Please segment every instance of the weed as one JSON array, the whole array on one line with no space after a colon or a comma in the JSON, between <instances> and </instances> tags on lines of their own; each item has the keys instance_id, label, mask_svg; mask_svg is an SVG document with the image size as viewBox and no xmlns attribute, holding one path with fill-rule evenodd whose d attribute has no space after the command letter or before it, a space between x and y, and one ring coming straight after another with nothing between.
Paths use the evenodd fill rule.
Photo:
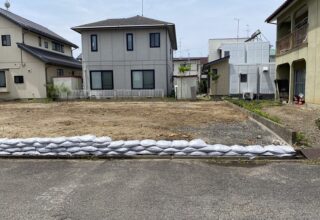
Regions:
<instances>
[{"instance_id":1,"label":"weed","mask_svg":"<svg viewBox=\"0 0 320 220\"><path fill-rule=\"evenodd\" d=\"M300 147L303 146L307 147L311 147L310 144L309 140L308 139L304 133L302 132L298 132L296 136L296 145Z\"/></svg>"},{"instance_id":2,"label":"weed","mask_svg":"<svg viewBox=\"0 0 320 220\"><path fill-rule=\"evenodd\" d=\"M315 123L318 129L320 130L320 118L316 120Z\"/></svg>"}]
</instances>

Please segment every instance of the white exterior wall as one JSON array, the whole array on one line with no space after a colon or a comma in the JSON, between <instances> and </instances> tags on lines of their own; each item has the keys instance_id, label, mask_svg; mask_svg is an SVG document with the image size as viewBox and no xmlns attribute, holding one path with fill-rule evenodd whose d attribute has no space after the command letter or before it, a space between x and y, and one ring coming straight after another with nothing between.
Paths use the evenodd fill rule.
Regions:
<instances>
[{"instance_id":1,"label":"white exterior wall","mask_svg":"<svg viewBox=\"0 0 320 220\"><path fill-rule=\"evenodd\" d=\"M195 96L198 89L198 78L196 77L180 77L178 78L174 78L174 84L176 89L176 93L177 99L181 100L182 99L193 99L192 88L194 88L195 94Z\"/></svg>"},{"instance_id":2,"label":"white exterior wall","mask_svg":"<svg viewBox=\"0 0 320 220\"><path fill-rule=\"evenodd\" d=\"M184 61L179 60L175 61L174 62L174 76L177 76L182 74L179 72L179 68L181 64L184 64L191 65L191 70L185 73L184 75L188 75L188 76L192 75L194 76L198 76L200 80L201 72L202 65L200 64L200 60L193 60L187 61L189 60Z\"/></svg>"},{"instance_id":3,"label":"white exterior wall","mask_svg":"<svg viewBox=\"0 0 320 220\"><path fill-rule=\"evenodd\" d=\"M162 89L165 95L171 92L173 88L172 83L173 85L173 65L170 39L166 29L131 29L129 30L108 30L86 31L82 33L83 57L83 68L84 86L85 90L90 90L90 71L99 70L113 70L114 88L116 90L131 90L131 70L155 70L155 89ZM150 48L150 33L160 33L160 48ZM126 38L126 33L132 33L134 37L134 51L127 51ZM93 34L97 34L98 38L98 52L91 52L90 36Z\"/></svg>"},{"instance_id":4,"label":"white exterior wall","mask_svg":"<svg viewBox=\"0 0 320 220\"><path fill-rule=\"evenodd\" d=\"M220 57L220 53L218 52L218 48L219 50L223 44L231 44L239 42L243 42L248 39L246 38L238 38L240 39L234 38L227 38L223 39L210 39L209 42L209 62L222 58ZM222 56L223 58L223 55Z\"/></svg>"}]
</instances>

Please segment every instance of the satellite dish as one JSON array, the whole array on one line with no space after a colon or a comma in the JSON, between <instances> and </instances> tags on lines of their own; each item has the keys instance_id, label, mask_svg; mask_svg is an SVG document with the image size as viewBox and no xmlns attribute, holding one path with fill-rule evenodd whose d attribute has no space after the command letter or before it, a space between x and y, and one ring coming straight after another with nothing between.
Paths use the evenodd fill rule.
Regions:
<instances>
[{"instance_id":1,"label":"satellite dish","mask_svg":"<svg viewBox=\"0 0 320 220\"><path fill-rule=\"evenodd\" d=\"M5 6L8 11L11 5L9 0L6 0L5 4L3 5Z\"/></svg>"}]
</instances>

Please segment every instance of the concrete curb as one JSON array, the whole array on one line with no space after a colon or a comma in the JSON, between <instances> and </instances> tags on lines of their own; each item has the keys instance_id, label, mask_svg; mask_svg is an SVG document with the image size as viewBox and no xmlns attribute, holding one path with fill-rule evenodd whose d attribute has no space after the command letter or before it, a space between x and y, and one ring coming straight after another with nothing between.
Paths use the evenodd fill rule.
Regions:
<instances>
[{"instance_id":1,"label":"concrete curb","mask_svg":"<svg viewBox=\"0 0 320 220\"><path fill-rule=\"evenodd\" d=\"M273 132L278 136L288 143L288 144L293 145L296 143L297 132L293 131L294 130L289 129L282 125L274 122L259 115L243 108L228 101L225 101L225 103L247 115L251 118L263 125L269 129Z\"/></svg>"}]
</instances>

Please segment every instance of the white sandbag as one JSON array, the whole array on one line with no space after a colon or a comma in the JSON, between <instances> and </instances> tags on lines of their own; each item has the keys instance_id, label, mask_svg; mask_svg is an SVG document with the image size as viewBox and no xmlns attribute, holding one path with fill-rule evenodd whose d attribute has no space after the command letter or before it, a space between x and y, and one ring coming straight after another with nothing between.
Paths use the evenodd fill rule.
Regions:
<instances>
[{"instance_id":1,"label":"white sandbag","mask_svg":"<svg viewBox=\"0 0 320 220\"><path fill-rule=\"evenodd\" d=\"M73 142L68 141L64 142L58 145L61 147L69 148L75 146L75 144Z\"/></svg>"},{"instance_id":2,"label":"white sandbag","mask_svg":"<svg viewBox=\"0 0 320 220\"><path fill-rule=\"evenodd\" d=\"M51 143L57 144L57 145L62 143L65 142L66 142L66 137L58 137L56 138L51 138Z\"/></svg>"},{"instance_id":3,"label":"white sandbag","mask_svg":"<svg viewBox=\"0 0 320 220\"><path fill-rule=\"evenodd\" d=\"M70 157L73 155L71 153L65 152L61 152L56 155L66 157Z\"/></svg>"},{"instance_id":4,"label":"white sandbag","mask_svg":"<svg viewBox=\"0 0 320 220\"><path fill-rule=\"evenodd\" d=\"M59 145L54 143L51 143L45 147L48 149L55 149L59 148Z\"/></svg>"},{"instance_id":5,"label":"white sandbag","mask_svg":"<svg viewBox=\"0 0 320 220\"><path fill-rule=\"evenodd\" d=\"M198 151L194 148L188 147L184 149L181 151L188 154L196 151Z\"/></svg>"},{"instance_id":6,"label":"white sandbag","mask_svg":"<svg viewBox=\"0 0 320 220\"><path fill-rule=\"evenodd\" d=\"M98 152L94 152L93 155L99 157L99 156L103 156L105 154L100 151L96 151Z\"/></svg>"},{"instance_id":7,"label":"white sandbag","mask_svg":"<svg viewBox=\"0 0 320 220\"><path fill-rule=\"evenodd\" d=\"M111 157L115 156L119 156L119 153L112 151L108 153L107 152L107 156L113 156Z\"/></svg>"},{"instance_id":8,"label":"white sandbag","mask_svg":"<svg viewBox=\"0 0 320 220\"><path fill-rule=\"evenodd\" d=\"M98 149L94 147L90 146L89 147L85 147L81 148L81 151L90 152L94 152L98 151Z\"/></svg>"},{"instance_id":9,"label":"white sandbag","mask_svg":"<svg viewBox=\"0 0 320 220\"><path fill-rule=\"evenodd\" d=\"M129 148L135 147L140 145L140 141L138 140L133 140L129 141L125 141L124 146L122 147Z\"/></svg>"},{"instance_id":10,"label":"white sandbag","mask_svg":"<svg viewBox=\"0 0 320 220\"><path fill-rule=\"evenodd\" d=\"M131 148L131 150L137 152L144 151L145 149L145 147L141 146L136 146L138 147Z\"/></svg>"},{"instance_id":11,"label":"white sandbag","mask_svg":"<svg viewBox=\"0 0 320 220\"><path fill-rule=\"evenodd\" d=\"M215 150L213 151L224 153L230 152L231 151L231 147L225 145L217 144L215 145L211 145L213 146Z\"/></svg>"},{"instance_id":12,"label":"white sandbag","mask_svg":"<svg viewBox=\"0 0 320 220\"><path fill-rule=\"evenodd\" d=\"M91 146L98 148L105 148L109 146L111 142L104 142L102 143L95 143Z\"/></svg>"},{"instance_id":13,"label":"white sandbag","mask_svg":"<svg viewBox=\"0 0 320 220\"><path fill-rule=\"evenodd\" d=\"M114 141L110 143L109 148L114 149L120 148L123 147L124 143L124 141Z\"/></svg>"},{"instance_id":14,"label":"white sandbag","mask_svg":"<svg viewBox=\"0 0 320 220\"><path fill-rule=\"evenodd\" d=\"M121 154L125 154L124 153L129 151L129 149L127 148L121 148L114 150L114 151Z\"/></svg>"},{"instance_id":15,"label":"white sandbag","mask_svg":"<svg viewBox=\"0 0 320 220\"><path fill-rule=\"evenodd\" d=\"M241 154L231 151L230 151L226 153L222 156L229 157L236 157L241 156Z\"/></svg>"},{"instance_id":16,"label":"white sandbag","mask_svg":"<svg viewBox=\"0 0 320 220\"><path fill-rule=\"evenodd\" d=\"M95 138L93 141L93 142L98 143L103 143L110 142L108 143L112 142L112 139L109 137L98 137L100 138Z\"/></svg>"},{"instance_id":17,"label":"white sandbag","mask_svg":"<svg viewBox=\"0 0 320 220\"><path fill-rule=\"evenodd\" d=\"M94 141L96 138L96 136L92 135L86 135L84 136L80 136L79 138L81 142L94 142Z\"/></svg>"},{"instance_id":18,"label":"white sandbag","mask_svg":"<svg viewBox=\"0 0 320 220\"><path fill-rule=\"evenodd\" d=\"M25 152L16 152L11 154L13 155L11 156L19 156L17 157L21 156L25 156Z\"/></svg>"},{"instance_id":19,"label":"white sandbag","mask_svg":"<svg viewBox=\"0 0 320 220\"><path fill-rule=\"evenodd\" d=\"M34 147L25 147L21 149L23 152L32 151L36 151L36 148Z\"/></svg>"},{"instance_id":20,"label":"white sandbag","mask_svg":"<svg viewBox=\"0 0 320 220\"><path fill-rule=\"evenodd\" d=\"M207 145L204 141L200 139L195 139L197 140L193 140L189 143L189 147L195 148L198 149L207 147Z\"/></svg>"},{"instance_id":21,"label":"white sandbag","mask_svg":"<svg viewBox=\"0 0 320 220\"><path fill-rule=\"evenodd\" d=\"M266 146L265 149L267 151L274 154L286 154L285 150L284 150L278 146L270 145L268 146Z\"/></svg>"},{"instance_id":22,"label":"white sandbag","mask_svg":"<svg viewBox=\"0 0 320 220\"><path fill-rule=\"evenodd\" d=\"M99 148L99 151L103 153L107 153L113 151L109 148Z\"/></svg>"},{"instance_id":23,"label":"white sandbag","mask_svg":"<svg viewBox=\"0 0 320 220\"><path fill-rule=\"evenodd\" d=\"M28 144L29 145L34 143L38 141L36 140L39 138L30 138L26 139L22 139L21 142L21 143Z\"/></svg>"},{"instance_id":24,"label":"white sandbag","mask_svg":"<svg viewBox=\"0 0 320 220\"><path fill-rule=\"evenodd\" d=\"M137 152L137 155L141 155L143 156L146 155L144 156L150 155L154 155L154 154L146 150L139 152Z\"/></svg>"},{"instance_id":25,"label":"white sandbag","mask_svg":"<svg viewBox=\"0 0 320 220\"><path fill-rule=\"evenodd\" d=\"M270 152L265 152L267 153L262 154L262 156L267 156L267 157L271 156L275 156L276 155Z\"/></svg>"},{"instance_id":26,"label":"white sandbag","mask_svg":"<svg viewBox=\"0 0 320 220\"><path fill-rule=\"evenodd\" d=\"M147 151L149 151L153 153L159 153L163 151L163 149L155 146L147 148Z\"/></svg>"},{"instance_id":27,"label":"white sandbag","mask_svg":"<svg viewBox=\"0 0 320 220\"><path fill-rule=\"evenodd\" d=\"M245 157L249 157L248 158L252 159L258 156L259 155L251 153L247 153L242 155Z\"/></svg>"},{"instance_id":28,"label":"white sandbag","mask_svg":"<svg viewBox=\"0 0 320 220\"><path fill-rule=\"evenodd\" d=\"M17 152L21 152L22 151L21 148L9 148L4 151L11 153Z\"/></svg>"},{"instance_id":29,"label":"white sandbag","mask_svg":"<svg viewBox=\"0 0 320 220\"><path fill-rule=\"evenodd\" d=\"M38 142L41 144L47 144L51 142L51 139L49 138L38 138L37 141Z\"/></svg>"},{"instance_id":30,"label":"white sandbag","mask_svg":"<svg viewBox=\"0 0 320 220\"><path fill-rule=\"evenodd\" d=\"M12 148L12 146L10 145L5 144L1 144L0 147L0 148L5 149Z\"/></svg>"},{"instance_id":31,"label":"white sandbag","mask_svg":"<svg viewBox=\"0 0 320 220\"><path fill-rule=\"evenodd\" d=\"M207 153L216 152L220 152L216 150L218 149L213 145L207 145L209 146L199 149L198 150L198 151Z\"/></svg>"},{"instance_id":32,"label":"white sandbag","mask_svg":"<svg viewBox=\"0 0 320 220\"><path fill-rule=\"evenodd\" d=\"M254 145L250 146L246 147L246 148L248 152L249 153L257 155L262 154L266 152L266 149L261 146L257 145Z\"/></svg>"},{"instance_id":33,"label":"white sandbag","mask_svg":"<svg viewBox=\"0 0 320 220\"><path fill-rule=\"evenodd\" d=\"M88 156L89 154L89 153L84 151L80 151L73 154L75 156Z\"/></svg>"},{"instance_id":34,"label":"white sandbag","mask_svg":"<svg viewBox=\"0 0 320 220\"><path fill-rule=\"evenodd\" d=\"M174 154L181 151L177 150L179 149L173 148L167 148L166 150L165 148L163 152L169 154Z\"/></svg>"},{"instance_id":35,"label":"white sandbag","mask_svg":"<svg viewBox=\"0 0 320 220\"><path fill-rule=\"evenodd\" d=\"M144 140L140 142L140 145L144 147L150 147L158 145L156 144L158 143L154 140Z\"/></svg>"},{"instance_id":36,"label":"white sandbag","mask_svg":"<svg viewBox=\"0 0 320 220\"><path fill-rule=\"evenodd\" d=\"M219 157L224 155L224 153L220 152L212 152L208 153L208 156L213 157Z\"/></svg>"},{"instance_id":37,"label":"white sandbag","mask_svg":"<svg viewBox=\"0 0 320 220\"><path fill-rule=\"evenodd\" d=\"M172 146L172 142L170 141L166 141L160 140L162 141L157 141L157 147L164 148L171 148Z\"/></svg>"},{"instance_id":38,"label":"white sandbag","mask_svg":"<svg viewBox=\"0 0 320 220\"><path fill-rule=\"evenodd\" d=\"M19 148L22 148L27 146L27 144L23 143L19 142L21 143L16 144L15 146Z\"/></svg>"},{"instance_id":39,"label":"white sandbag","mask_svg":"<svg viewBox=\"0 0 320 220\"><path fill-rule=\"evenodd\" d=\"M4 149L2 148L0 148L0 151L4 151Z\"/></svg>"},{"instance_id":40,"label":"white sandbag","mask_svg":"<svg viewBox=\"0 0 320 220\"><path fill-rule=\"evenodd\" d=\"M276 155L276 157L283 158L290 158L295 156L292 154L282 154L280 155Z\"/></svg>"},{"instance_id":41,"label":"white sandbag","mask_svg":"<svg viewBox=\"0 0 320 220\"><path fill-rule=\"evenodd\" d=\"M81 142L78 144L76 144L76 146L81 147L86 147L94 145L93 144L93 142Z\"/></svg>"},{"instance_id":42,"label":"white sandbag","mask_svg":"<svg viewBox=\"0 0 320 220\"><path fill-rule=\"evenodd\" d=\"M198 157L204 156L208 156L206 153L198 151L196 151L191 153L190 152L189 156L198 156L196 157L200 156Z\"/></svg>"},{"instance_id":43,"label":"white sandbag","mask_svg":"<svg viewBox=\"0 0 320 220\"><path fill-rule=\"evenodd\" d=\"M163 152L162 152L158 155L161 156L165 156L163 157L167 156L171 156L171 154Z\"/></svg>"},{"instance_id":44,"label":"white sandbag","mask_svg":"<svg viewBox=\"0 0 320 220\"><path fill-rule=\"evenodd\" d=\"M286 154L295 154L296 152L294 148L290 146L277 146L280 148L284 151L285 151Z\"/></svg>"},{"instance_id":45,"label":"white sandbag","mask_svg":"<svg viewBox=\"0 0 320 220\"><path fill-rule=\"evenodd\" d=\"M58 149L54 149L51 151L58 153L63 152L67 152L67 148L56 148Z\"/></svg>"},{"instance_id":46,"label":"white sandbag","mask_svg":"<svg viewBox=\"0 0 320 220\"><path fill-rule=\"evenodd\" d=\"M1 151L0 154L0 156L7 156L11 155L11 153L3 151Z\"/></svg>"},{"instance_id":47,"label":"white sandbag","mask_svg":"<svg viewBox=\"0 0 320 220\"><path fill-rule=\"evenodd\" d=\"M32 146L36 148L41 148L45 147L45 145L38 142L37 142L32 145Z\"/></svg>"},{"instance_id":48,"label":"white sandbag","mask_svg":"<svg viewBox=\"0 0 320 220\"><path fill-rule=\"evenodd\" d=\"M18 145L16 144L20 143L21 140L19 139L6 139L8 140L4 140L3 143L4 144L13 146L11 145Z\"/></svg>"},{"instance_id":49,"label":"white sandbag","mask_svg":"<svg viewBox=\"0 0 320 220\"><path fill-rule=\"evenodd\" d=\"M67 136L66 141L74 142L72 143L77 143L81 142L80 136L75 136L73 137L68 137Z\"/></svg>"},{"instance_id":50,"label":"white sandbag","mask_svg":"<svg viewBox=\"0 0 320 220\"><path fill-rule=\"evenodd\" d=\"M80 152L81 150L81 148L79 147L71 147L73 148L69 148L68 147L67 152L72 153Z\"/></svg>"},{"instance_id":51,"label":"white sandbag","mask_svg":"<svg viewBox=\"0 0 320 220\"><path fill-rule=\"evenodd\" d=\"M187 154L183 152L178 152L173 155L179 157L187 156Z\"/></svg>"},{"instance_id":52,"label":"white sandbag","mask_svg":"<svg viewBox=\"0 0 320 220\"><path fill-rule=\"evenodd\" d=\"M188 141L180 140L175 140L177 141L173 141L172 144L172 148L181 149L183 149L189 147L189 143Z\"/></svg>"},{"instance_id":53,"label":"white sandbag","mask_svg":"<svg viewBox=\"0 0 320 220\"><path fill-rule=\"evenodd\" d=\"M47 153L44 153L40 155L43 156L47 157L45 156L49 157L52 157L57 156L57 153L51 152Z\"/></svg>"},{"instance_id":54,"label":"white sandbag","mask_svg":"<svg viewBox=\"0 0 320 220\"><path fill-rule=\"evenodd\" d=\"M231 151L232 151L238 154L244 154L248 153L248 151L245 147L237 145L233 145L232 147L231 145Z\"/></svg>"},{"instance_id":55,"label":"white sandbag","mask_svg":"<svg viewBox=\"0 0 320 220\"><path fill-rule=\"evenodd\" d=\"M38 152L43 153L47 153L51 152L51 150L46 148L41 148L37 150Z\"/></svg>"},{"instance_id":56,"label":"white sandbag","mask_svg":"<svg viewBox=\"0 0 320 220\"><path fill-rule=\"evenodd\" d=\"M37 151L29 151L24 153L26 154L24 155L29 156L40 156L40 153Z\"/></svg>"},{"instance_id":57,"label":"white sandbag","mask_svg":"<svg viewBox=\"0 0 320 220\"><path fill-rule=\"evenodd\" d=\"M133 151L129 151L124 154L126 156L136 156L137 154L138 153Z\"/></svg>"}]
</instances>

